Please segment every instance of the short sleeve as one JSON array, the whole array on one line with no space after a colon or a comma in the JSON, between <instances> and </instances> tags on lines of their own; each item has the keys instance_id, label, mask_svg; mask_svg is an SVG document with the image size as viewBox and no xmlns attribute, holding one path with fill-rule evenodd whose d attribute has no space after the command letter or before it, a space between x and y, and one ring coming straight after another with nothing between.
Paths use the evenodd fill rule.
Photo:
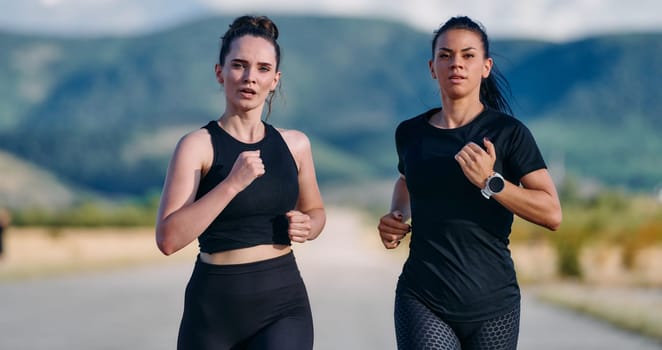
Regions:
<instances>
[{"instance_id":1,"label":"short sleeve","mask_svg":"<svg viewBox=\"0 0 662 350\"><path fill-rule=\"evenodd\" d=\"M519 181L525 175L536 170L547 168L546 164L531 132L523 123L517 121L514 127L512 135L507 159L505 159L513 176Z\"/></svg>"}]
</instances>

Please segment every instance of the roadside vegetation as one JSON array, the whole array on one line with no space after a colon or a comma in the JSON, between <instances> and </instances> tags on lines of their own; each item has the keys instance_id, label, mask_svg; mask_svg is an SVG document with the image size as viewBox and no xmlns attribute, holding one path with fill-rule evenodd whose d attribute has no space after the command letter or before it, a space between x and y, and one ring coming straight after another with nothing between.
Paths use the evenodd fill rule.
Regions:
<instances>
[{"instance_id":1,"label":"roadside vegetation","mask_svg":"<svg viewBox=\"0 0 662 350\"><path fill-rule=\"evenodd\" d=\"M13 211L13 225L22 227L29 226L50 227L54 228L63 227L86 227L90 228L111 227L142 227L154 225L159 201L158 195L150 195L143 198L116 201L84 200L71 206L57 209L31 208Z\"/></svg>"},{"instance_id":2,"label":"roadside vegetation","mask_svg":"<svg viewBox=\"0 0 662 350\"><path fill-rule=\"evenodd\" d=\"M614 189L604 189L589 195L580 195L579 184L569 179L560 188L564 217L563 223L558 231L552 232L519 219L515 219L511 240L512 251L543 245L551 248L555 255L553 273L543 279L528 279L518 272L523 285L545 301L602 319L618 327L636 332L662 341L662 279L654 264L662 259L662 204L654 196L629 193ZM158 195L154 194L139 199L112 201L87 200L63 209L25 209L13 212L13 225L21 228L42 227L59 237L58 233L74 228L96 232L101 236L108 233L105 229L113 227L120 231L153 226L158 205ZM363 192L354 188L349 189L327 190L330 206L351 205L369 214L365 217L376 226L378 217L386 213L391 182L387 182L363 188ZM616 259L617 278L612 274L607 278L594 271L600 263L608 264L607 259ZM655 253L646 259L648 274L642 274L642 257L646 251ZM597 250L598 259L586 259L589 249ZM406 255L406 248L400 251Z\"/></svg>"},{"instance_id":3,"label":"roadside vegetation","mask_svg":"<svg viewBox=\"0 0 662 350\"><path fill-rule=\"evenodd\" d=\"M662 204L651 195L631 194L615 189L603 189L589 196L579 196L578 184L572 180L568 180L559 188L563 210L563 223L557 232L550 232L522 220L516 220L511 235L511 242L515 243L536 240L544 240L553 246L557 255L557 270L560 278L582 279L587 277L581 265L581 254L590 246L616 247L620 253L625 270L634 268L636 255L646 248L662 247Z\"/></svg>"}]
</instances>

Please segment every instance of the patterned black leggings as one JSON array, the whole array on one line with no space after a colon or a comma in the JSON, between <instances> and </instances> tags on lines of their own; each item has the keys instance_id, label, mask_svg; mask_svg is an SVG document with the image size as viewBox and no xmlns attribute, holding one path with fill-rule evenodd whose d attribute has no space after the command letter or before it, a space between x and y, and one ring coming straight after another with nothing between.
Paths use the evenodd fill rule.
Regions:
<instances>
[{"instance_id":1,"label":"patterned black leggings","mask_svg":"<svg viewBox=\"0 0 662 350\"><path fill-rule=\"evenodd\" d=\"M502 315L489 320L478 322L445 322L419 301L415 296L399 290L396 294L394 317L395 321L398 350L516 350L519 331L520 305L518 305L512 310Z\"/></svg>"}]
</instances>

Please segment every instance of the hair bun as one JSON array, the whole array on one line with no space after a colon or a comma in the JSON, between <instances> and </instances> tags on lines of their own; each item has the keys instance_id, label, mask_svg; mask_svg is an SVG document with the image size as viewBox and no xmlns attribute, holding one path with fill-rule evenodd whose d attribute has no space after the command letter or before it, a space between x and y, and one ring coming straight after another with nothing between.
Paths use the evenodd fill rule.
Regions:
<instances>
[{"instance_id":1,"label":"hair bun","mask_svg":"<svg viewBox=\"0 0 662 350\"><path fill-rule=\"evenodd\" d=\"M246 15L236 18L233 23L229 26L230 28L227 32L232 32L245 30L254 31L258 31L263 33L274 40L278 40L279 32L275 24L271 19L266 16L254 16Z\"/></svg>"}]
</instances>

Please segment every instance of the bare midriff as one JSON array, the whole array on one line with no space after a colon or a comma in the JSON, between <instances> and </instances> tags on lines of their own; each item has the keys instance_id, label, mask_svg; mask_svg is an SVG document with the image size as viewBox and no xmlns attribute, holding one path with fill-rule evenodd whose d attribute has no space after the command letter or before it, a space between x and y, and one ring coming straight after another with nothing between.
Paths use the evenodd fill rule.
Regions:
<instances>
[{"instance_id":1,"label":"bare midriff","mask_svg":"<svg viewBox=\"0 0 662 350\"><path fill-rule=\"evenodd\" d=\"M214 253L210 253L200 252L200 260L209 264L221 265L242 264L271 259L287 254L291 251L291 247L287 245L260 245L256 246Z\"/></svg>"}]
</instances>

